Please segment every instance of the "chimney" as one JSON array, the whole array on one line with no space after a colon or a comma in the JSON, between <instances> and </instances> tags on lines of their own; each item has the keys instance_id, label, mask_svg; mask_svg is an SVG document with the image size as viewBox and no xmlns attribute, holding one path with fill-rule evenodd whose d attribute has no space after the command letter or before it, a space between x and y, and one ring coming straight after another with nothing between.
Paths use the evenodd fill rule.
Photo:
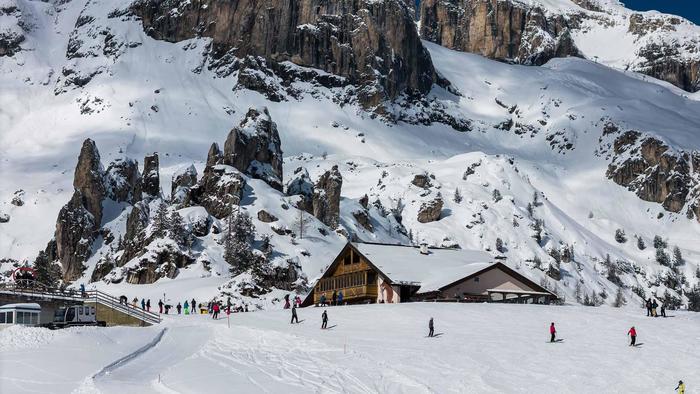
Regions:
<instances>
[{"instance_id":1,"label":"chimney","mask_svg":"<svg viewBox=\"0 0 700 394\"><path fill-rule=\"evenodd\" d=\"M424 255L428 255L429 253L428 244L426 243L421 243L420 246L420 253Z\"/></svg>"}]
</instances>

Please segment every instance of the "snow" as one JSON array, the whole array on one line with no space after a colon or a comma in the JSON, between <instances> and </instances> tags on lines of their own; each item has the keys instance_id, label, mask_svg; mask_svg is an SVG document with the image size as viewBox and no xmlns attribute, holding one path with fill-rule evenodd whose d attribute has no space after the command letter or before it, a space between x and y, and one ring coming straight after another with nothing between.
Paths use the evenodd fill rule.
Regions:
<instances>
[{"instance_id":1,"label":"snow","mask_svg":"<svg viewBox=\"0 0 700 394\"><path fill-rule=\"evenodd\" d=\"M0 353L0 392L30 391L123 393L180 392L252 392L443 393L472 392L527 393L672 392L681 378L691 391L700 384L695 368L700 359L700 355L687 345L700 326L700 314L668 311L669 318L646 318L642 309L538 306L534 305L412 303L328 308L330 330L320 330L321 307L298 309L301 325L289 325L289 310L232 314L229 328L225 317L215 322L205 315L167 317L161 327L139 328L75 328L53 332L43 329L16 327L0 332L1 343L13 341L14 345ZM102 368L152 342L165 326L168 330L157 345L108 373L92 378ZM632 325L637 328L639 348L629 347L626 333ZM549 344L549 322L555 322L561 343ZM438 338L426 339L428 318L433 317ZM47 333L40 347L36 347L30 334Z\"/></svg>"},{"instance_id":2,"label":"snow","mask_svg":"<svg viewBox=\"0 0 700 394\"><path fill-rule=\"evenodd\" d=\"M0 305L0 310L7 309L21 309L25 310L29 309L30 310L40 310L41 308L40 304L34 303L16 303L14 304L8 304Z\"/></svg>"},{"instance_id":3,"label":"snow","mask_svg":"<svg viewBox=\"0 0 700 394\"><path fill-rule=\"evenodd\" d=\"M437 290L444 286L455 282L492 265L493 258L488 254L480 251L439 249L429 249L429 255L421 254L419 247L387 245L363 243L352 243L355 247L394 283L415 283L420 285L418 292L423 293Z\"/></svg>"}]
</instances>

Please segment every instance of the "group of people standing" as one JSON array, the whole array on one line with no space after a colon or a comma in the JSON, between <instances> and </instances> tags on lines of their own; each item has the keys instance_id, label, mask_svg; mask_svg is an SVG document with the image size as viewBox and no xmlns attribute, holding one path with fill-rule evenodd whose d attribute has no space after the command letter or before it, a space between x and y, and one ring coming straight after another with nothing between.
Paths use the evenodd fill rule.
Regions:
<instances>
[{"instance_id":1,"label":"group of people standing","mask_svg":"<svg viewBox=\"0 0 700 394\"><path fill-rule=\"evenodd\" d=\"M296 295L293 300L290 301L290 295L286 294L284 298L285 302L284 307L284 309L289 309L292 305L296 307L301 307L302 301L300 296Z\"/></svg>"},{"instance_id":2,"label":"group of people standing","mask_svg":"<svg viewBox=\"0 0 700 394\"><path fill-rule=\"evenodd\" d=\"M647 317L658 317L657 310L659 307L657 300L652 300L652 298L650 298L646 301L645 305L647 312ZM665 305L663 302L660 307L660 312L660 316L665 317L666 317Z\"/></svg>"},{"instance_id":3,"label":"group of people standing","mask_svg":"<svg viewBox=\"0 0 700 394\"><path fill-rule=\"evenodd\" d=\"M331 300L330 305L325 292L321 294L320 301L320 306L332 306L343 305L344 296L342 290L338 291L334 290L331 297Z\"/></svg>"},{"instance_id":4,"label":"group of people standing","mask_svg":"<svg viewBox=\"0 0 700 394\"><path fill-rule=\"evenodd\" d=\"M195 299L189 300L185 300L184 303L178 302L175 308L178 315L182 314L186 315L207 314L212 315L212 318L217 319L221 311L226 311L227 314L241 312L249 312L248 304L238 305L234 305L229 296L224 307L221 301L209 301L207 304L197 303ZM158 301L158 310L160 314L168 314L173 307L172 305L165 303L162 299ZM151 306L151 300L143 298L140 301L140 309L150 312ZM135 296L131 303L131 307L139 308L139 299ZM120 303L128 306L128 298L123 294L119 299Z\"/></svg>"}]
</instances>

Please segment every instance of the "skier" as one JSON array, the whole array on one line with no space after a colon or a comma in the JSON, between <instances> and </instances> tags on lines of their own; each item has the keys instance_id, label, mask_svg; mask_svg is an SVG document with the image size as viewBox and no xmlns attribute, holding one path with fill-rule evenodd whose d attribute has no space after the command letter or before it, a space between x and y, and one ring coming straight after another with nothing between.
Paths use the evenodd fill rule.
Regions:
<instances>
[{"instance_id":1,"label":"skier","mask_svg":"<svg viewBox=\"0 0 700 394\"><path fill-rule=\"evenodd\" d=\"M216 320L217 319L218 319L220 309L219 306L218 302L214 303L213 302L212 311L213 309L213 314L212 318Z\"/></svg>"},{"instance_id":2,"label":"skier","mask_svg":"<svg viewBox=\"0 0 700 394\"><path fill-rule=\"evenodd\" d=\"M193 298L190 305L191 305L192 313L193 315L197 314L197 305L194 298Z\"/></svg>"},{"instance_id":3,"label":"skier","mask_svg":"<svg viewBox=\"0 0 700 394\"><path fill-rule=\"evenodd\" d=\"M630 346L635 346L636 344L636 339L637 335L636 330L634 326L633 325L629 331L628 332L629 337L630 335L631 341Z\"/></svg>"},{"instance_id":4,"label":"skier","mask_svg":"<svg viewBox=\"0 0 700 394\"><path fill-rule=\"evenodd\" d=\"M340 292L339 290L338 297L338 305L342 305L343 299L343 294L342 289Z\"/></svg>"},{"instance_id":5,"label":"skier","mask_svg":"<svg viewBox=\"0 0 700 394\"><path fill-rule=\"evenodd\" d=\"M248 304L245 304L244 312L249 312L248 308Z\"/></svg>"},{"instance_id":6,"label":"skier","mask_svg":"<svg viewBox=\"0 0 700 394\"><path fill-rule=\"evenodd\" d=\"M323 293L320 298L320 305L322 306L326 306L326 297L325 293Z\"/></svg>"},{"instance_id":7,"label":"skier","mask_svg":"<svg viewBox=\"0 0 700 394\"><path fill-rule=\"evenodd\" d=\"M185 315L189 315L189 304L187 300L186 299L183 306L184 308L184 313Z\"/></svg>"},{"instance_id":8,"label":"skier","mask_svg":"<svg viewBox=\"0 0 700 394\"><path fill-rule=\"evenodd\" d=\"M433 337L434 335L434 320L432 316L429 321L429 337Z\"/></svg>"},{"instance_id":9,"label":"skier","mask_svg":"<svg viewBox=\"0 0 700 394\"><path fill-rule=\"evenodd\" d=\"M677 394L684 394L685 392L685 386L682 380L680 380L678 384L678 385L675 390L679 393Z\"/></svg>"},{"instance_id":10,"label":"skier","mask_svg":"<svg viewBox=\"0 0 700 394\"><path fill-rule=\"evenodd\" d=\"M178 315L181 314L182 306L180 302L179 301L176 307L178 314Z\"/></svg>"},{"instance_id":11,"label":"skier","mask_svg":"<svg viewBox=\"0 0 700 394\"><path fill-rule=\"evenodd\" d=\"M230 295L227 299L227 310L229 310L229 312L232 305L231 299Z\"/></svg>"},{"instance_id":12,"label":"skier","mask_svg":"<svg viewBox=\"0 0 700 394\"><path fill-rule=\"evenodd\" d=\"M292 316L290 324L293 324L295 321L298 325L299 322L297 314L297 307L295 303L292 307Z\"/></svg>"},{"instance_id":13,"label":"skier","mask_svg":"<svg viewBox=\"0 0 700 394\"><path fill-rule=\"evenodd\" d=\"M550 333L551 335L550 342L555 342L556 336L556 331L555 324L553 321L550 326Z\"/></svg>"},{"instance_id":14,"label":"skier","mask_svg":"<svg viewBox=\"0 0 700 394\"><path fill-rule=\"evenodd\" d=\"M658 317L657 312L658 304L656 300L653 300L652 305L652 316L654 317Z\"/></svg>"},{"instance_id":15,"label":"skier","mask_svg":"<svg viewBox=\"0 0 700 394\"><path fill-rule=\"evenodd\" d=\"M138 303L138 299L139 298L135 297L134 298L132 301L132 305L135 309L136 308Z\"/></svg>"},{"instance_id":16,"label":"skier","mask_svg":"<svg viewBox=\"0 0 700 394\"><path fill-rule=\"evenodd\" d=\"M120 304L128 305L127 304L127 297L125 295L121 295L119 299Z\"/></svg>"},{"instance_id":17,"label":"skier","mask_svg":"<svg viewBox=\"0 0 700 394\"><path fill-rule=\"evenodd\" d=\"M285 302L284 307L284 309L289 309L290 307L290 295L288 294L286 294L284 298Z\"/></svg>"},{"instance_id":18,"label":"skier","mask_svg":"<svg viewBox=\"0 0 700 394\"><path fill-rule=\"evenodd\" d=\"M337 305L337 292L334 290L332 294L332 304L333 306Z\"/></svg>"},{"instance_id":19,"label":"skier","mask_svg":"<svg viewBox=\"0 0 700 394\"><path fill-rule=\"evenodd\" d=\"M146 307L145 299L142 298L141 303L141 307L143 311L144 309L145 311Z\"/></svg>"},{"instance_id":20,"label":"skier","mask_svg":"<svg viewBox=\"0 0 700 394\"><path fill-rule=\"evenodd\" d=\"M149 298L146 303L146 310L150 312L151 303Z\"/></svg>"},{"instance_id":21,"label":"skier","mask_svg":"<svg viewBox=\"0 0 700 394\"><path fill-rule=\"evenodd\" d=\"M652 312L652 305L651 298L650 298L646 301L645 305L647 310L647 317L650 317Z\"/></svg>"},{"instance_id":22,"label":"skier","mask_svg":"<svg viewBox=\"0 0 700 394\"><path fill-rule=\"evenodd\" d=\"M166 304L165 307L165 314L169 314L169 310L170 310L172 306L168 304Z\"/></svg>"},{"instance_id":23,"label":"skier","mask_svg":"<svg viewBox=\"0 0 700 394\"><path fill-rule=\"evenodd\" d=\"M162 300L159 300L158 304L159 308L159 313L161 314L163 313L163 309L164 303L163 304Z\"/></svg>"},{"instance_id":24,"label":"skier","mask_svg":"<svg viewBox=\"0 0 700 394\"><path fill-rule=\"evenodd\" d=\"M80 287L81 297L85 298L86 297L86 293L85 286L84 284L80 284Z\"/></svg>"},{"instance_id":25,"label":"skier","mask_svg":"<svg viewBox=\"0 0 700 394\"><path fill-rule=\"evenodd\" d=\"M661 316L665 318L666 316L666 312L665 303L662 303L660 310L661 312Z\"/></svg>"},{"instance_id":26,"label":"skier","mask_svg":"<svg viewBox=\"0 0 700 394\"><path fill-rule=\"evenodd\" d=\"M328 318L327 311L324 310L323 314L322 315L322 329L326 329L327 328Z\"/></svg>"}]
</instances>

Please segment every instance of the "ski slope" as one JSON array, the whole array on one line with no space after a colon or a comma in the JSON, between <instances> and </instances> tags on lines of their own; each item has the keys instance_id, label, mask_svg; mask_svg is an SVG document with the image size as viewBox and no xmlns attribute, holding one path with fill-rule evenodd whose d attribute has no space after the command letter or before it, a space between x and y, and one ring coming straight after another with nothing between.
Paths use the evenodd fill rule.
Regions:
<instances>
[{"instance_id":1,"label":"ski slope","mask_svg":"<svg viewBox=\"0 0 700 394\"><path fill-rule=\"evenodd\" d=\"M290 311L281 310L231 315L230 329L225 318L213 322L208 316L167 316L163 324L168 330L157 345L108 373L92 378L100 369L151 342L164 327L136 328L82 328L55 332L34 328L16 328L0 331L0 392L111 393L293 392L298 393L650 393L671 393L681 378L692 393L700 383L696 369L700 356L694 349L700 326L700 314L669 311L669 318L646 318L642 309L630 308L479 304L449 304L419 303L411 304L328 307L330 330L320 330L321 307L299 309L300 325L289 325ZM637 329L639 347L629 348L626 333L633 324ZM562 343L549 344L549 323L555 321ZM426 339L428 318L433 317L438 338ZM33 345L33 340L42 340L40 348Z\"/></svg>"}]
</instances>

